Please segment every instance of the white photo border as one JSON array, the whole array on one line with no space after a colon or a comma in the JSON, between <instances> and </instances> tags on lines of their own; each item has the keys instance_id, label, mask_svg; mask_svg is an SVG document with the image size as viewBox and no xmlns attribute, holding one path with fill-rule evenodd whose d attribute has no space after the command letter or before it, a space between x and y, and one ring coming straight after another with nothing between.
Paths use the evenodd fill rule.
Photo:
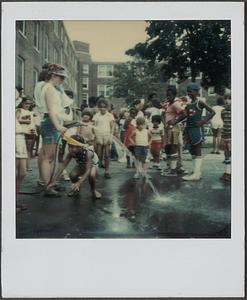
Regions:
<instances>
[{"instance_id":1,"label":"white photo border","mask_svg":"<svg viewBox=\"0 0 247 300\"><path fill-rule=\"evenodd\" d=\"M2 2L2 179L2 293L2 297L171 297L244 297L244 127L244 2L239 2ZM132 239L128 240L116 239L100 239L96 240L76 239L15 239L15 191L14 187L15 177L15 121L14 117L15 81L15 20L33 20L174 20L178 19L231 20L232 30L232 151L232 184L231 239Z\"/></svg>"}]
</instances>

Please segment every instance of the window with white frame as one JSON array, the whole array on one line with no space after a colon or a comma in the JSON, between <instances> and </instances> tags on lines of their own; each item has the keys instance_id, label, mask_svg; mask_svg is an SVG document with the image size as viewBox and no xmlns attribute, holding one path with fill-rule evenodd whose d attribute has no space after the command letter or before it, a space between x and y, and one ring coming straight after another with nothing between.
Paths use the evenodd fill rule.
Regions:
<instances>
[{"instance_id":1,"label":"window with white frame","mask_svg":"<svg viewBox=\"0 0 247 300\"><path fill-rule=\"evenodd\" d=\"M40 48L40 43L39 39L40 35L40 26L39 22L35 22L34 25L34 45L35 49L39 50Z\"/></svg>"},{"instance_id":2,"label":"window with white frame","mask_svg":"<svg viewBox=\"0 0 247 300\"><path fill-rule=\"evenodd\" d=\"M38 82L38 78L39 72L35 69L33 69L33 89L34 89L37 82Z\"/></svg>"},{"instance_id":3,"label":"window with white frame","mask_svg":"<svg viewBox=\"0 0 247 300\"><path fill-rule=\"evenodd\" d=\"M88 90L89 86L89 78L85 77L83 78L82 79L82 89L84 90Z\"/></svg>"},{"instance_id":4,"label":"window with white frame","mask_svg":"<svg viewBox=\"0 0 247 300\"><path fill-rule=\"evenodd\" d=\"M58 37L59 33L58 35L58 21L53 21L54 27L54 31L57 37Z\"/></svg>"},{"instance_id":5,"label":"window with white frame","mask_svg":"<svg viewBox=\"0 0 247 300\"><path fill-rule=\"evenodd\" d=\"M83 64L82 68L83 74L88 74L89 72L89 65L87 64Z\"/></svg>"},{"instance_id":6,"label":"window with white frame","mask_svg":"<svg viewBox=\"0 0 247 300\"><path fill-rule=\"evenodd\" d=\"M215 94L215 87L213 86L211 87L209 87L208 90L208 96L214 96Z\"/></svg>"},{"instance_id":7,"label":"window with white frame","mask_svg":"<svg viewBox=\"0 0 247 300\"><path fill-rule=\"evenodd\" d=\"M97 96L101 96L101 95L105 97L106 98L108 98L112 96L113 92L113 86L111 85L97 85Z\"/></svg>"},{"instance_id":8,"label":"window with white frame","mask_svg":"<svg viewBox=\"0 0 247 300\"><path fill-rule=\"evenodd\" d=\"M49 39L47 34L45 34L44 41L44 57L46 62L50 61L49 60Z\"/></svg>"},{"instance_id":9,"label":"window with white frame","mask_svg":"<svg viewBox=\"0 0 247 300\"><path fill-rule=\"evenodd\" d=\"M113 77L113 65L98 65L98 77L101 78L109 77Z\"/></svg>"},{"instance_id":10,"label":"window with white frame","mask_svg":"<svg viewBox=\"0 0 247 300\"><path fill-rule=\"evenodd\" d=\"M53 53L53 62L57 64L58 62L58 52L56 48L54 48Z\"/></svg>"},{"instance_id":11,"label":"window with white frame","mask_svg":"<svg viewBox=\"0 0 247 300\"><path fill-rule=\"evenodd\" d=\"M24 73L25 63L24 59L22 59L19 55L17 58L17 79L16 86L20 86L20 87L24 88Z\"/></svg>"},{"instance_id":12,"label":"window with white frame","mask_svg":"<svg viewBox=\"0 0 247 300\"><path fill-rule=\"evenodd\" d=\"M19 25L19 30L23 36L26 36L26 21L18 21Z\"/></svg>"},{"instance_id":13,"label":"window with white frame","mask_svg":"<svg viewBox=\"0 0 247 300\"><path fill-rule=\"evenodd\" d=\"M82 96L82 101L86 101L88 104L88 100L89 96L88 93L83 93Z\"/></svg>"}]
</instances>

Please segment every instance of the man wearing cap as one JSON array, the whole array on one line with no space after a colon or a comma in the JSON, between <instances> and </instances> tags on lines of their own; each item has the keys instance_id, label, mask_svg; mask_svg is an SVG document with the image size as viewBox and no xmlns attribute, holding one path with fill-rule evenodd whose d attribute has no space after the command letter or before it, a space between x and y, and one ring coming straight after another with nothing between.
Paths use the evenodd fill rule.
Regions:
<instances>
[{"instance_id":1,"label":"man wearing cap","mask_svg":"<svg viewBox=\"0 0 247 300\"><path fill-rule=\"evenodd\" d=\"M198 99L198 94L201 87L195 82L191 82L187 87L187 93L191 100L191 102L187 104L185 111L187 120L186 119L185 137L190 148L190 151L194 165L194 169L192 175L183 176L183 180L191 181L194 180L200 180L201 176L202 154L201 149L203 137L202 126L208 122L215 114L214 110L204 102ZM202 112L204 108L209 112L208 116L204 119L202 119Z\"/></svg>"}]
</instances>

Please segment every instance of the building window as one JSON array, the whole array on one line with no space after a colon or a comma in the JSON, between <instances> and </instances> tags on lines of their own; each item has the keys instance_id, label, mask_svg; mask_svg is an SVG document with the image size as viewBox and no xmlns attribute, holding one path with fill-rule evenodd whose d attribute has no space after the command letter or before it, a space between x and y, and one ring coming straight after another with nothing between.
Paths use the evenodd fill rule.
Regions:
<instances>
[{"instance_id":1,"label":"building window","mask_svg":"<svg viewBox=\"0 0 247 300\"><path fill-rule=\"evenodd\" d=\"M113 65L98 65L98 77L100 78L109 77L113 77Z\"/></svg>"},{"instance_id":2,"label":"building window","mask_svg":"<svg viewBox=\"0 0 247 300\"><path fill-rule=\"evenodd\" d=\"M17 58L17 79L16 86L18 86L24 88L24 72L25 62L19 55Z\"/></svg>"},{"instance_id":3,"label":"building window","mask_svg":"<svg viewBox=\"0 0 247 300\"><path fill-rule=\"evenodd\" d=\"M33 71L33 89L34 89L37 82L38 82L38 78L39 74L37 70L35 68Z\"/></svg>"},{"instance_id":4,"label":"building window","mask_svg":"<svg viewBox=\"0 0 247 300\"><path fill-rule=\"evenodd\" d=\"M49 40L47 34L45 34L44 41L44 57L47 63L49 60Z\"/></svg>"},{"instance_id":5,"label":"building window","mask_svg":"<svg viewBox=\"0 0 247 300\"><path fill-rule=\"evenodd\" d=\"M26 37L26 21L18 21L19 27L19 31L20 31L22 35Z\"/></svg>"},{"instance_id":6,"label":"building window","mask_svg":"<svg viewBox=\"0 0 247 300\"><path fill-rule=\"evenodd\" d=\"M89 72L89 65L87 64L83 64L82 68L83 74L88 74Z\"/></svg>"},{"instance_id":7,"label":"building window","mask_svg":"<svg viewBox=\"0 0 247 300\"><path fill-rule=\"evenodd\" d=\"M54 47L53 54L53 62L57 64L58 62L58 52Z\"/></svg>"},{"instance_id":8,"label":"building window","mask_svg":"<svg viewBox=\"0 0 247 300\"><path fill-rule=\"evenodd\" d=\"M88 100L89 96L88 93L83 93L82 95L82 99L80 100L85 101L86 101L88 105Z\"/></svg>"},{"instance_id":9,"label":"building window","mask_svg":"<svg viewBox=\"0 0 247 300\"><path fill-rule=\"evenodd\" d=\"M57 37L59 36L58 31L58 21L53 21L54 27L54 31Z\"/></svg>"},{"instance_id":10,"label":"building window","mask_svg":"<svg viewBox=\"0 0 247 300\"><path fill-rule=\"evenodd\" d=\"M108 98L112 96L113 92L113 86L111 85L97 85L97 96L101 96L101 95L105 97L106 98Z\"/></svg>"},{"instance_id":11,"label":"building window","mask_svg":"<svg viewBox=\"0 0 247 300\"><path fill-rule=\"evenodd\" d=\"M40 48L39 35L40 37L40 24L37 22L35 22L34 25L34 45L35 49L39 50Z\"/></svg>"},{"instance_id":12,"label":"building window","mask_svg":"<svg viewBox=\"0 0 247 300\"><path fill-rule=\"evenodd\" d=\"M211 87L209 87L208 90L208 96L214 96L215 94L215 87L213 86Z\"/></svg>"},{"instance_id":13,"label":"building window","mask_svg":"<svg viewBox=\"0 0 247 300\"><path fill-rule=\"evenodd\" d=\"M82 86L83 90L88 90L89 86L89 79L85 77L86 78L82 78Z\"/></svg>"}]
</instances>

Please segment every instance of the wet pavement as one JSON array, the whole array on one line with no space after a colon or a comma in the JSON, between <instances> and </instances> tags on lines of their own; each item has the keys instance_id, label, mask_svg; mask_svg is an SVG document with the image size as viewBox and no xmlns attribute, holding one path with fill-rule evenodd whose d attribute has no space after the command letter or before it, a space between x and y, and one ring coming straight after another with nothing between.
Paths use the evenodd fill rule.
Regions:
<instances>
[{"instance_id":1,"label":"wet pavement","mask_svg":"<svg viewBox=\"0 0 247 300\"><path fill-rule=\"evenodd\" d=\"M143 179L133 180L134 169L126 169L125 163L111 162L111 179L104 179L103 174L104 169L99 169L99 174L97 180L97 188L104 196L99 200L92 199L88 183L84 183L78 197L74 198L67 197L67 192L63 192L63 197L54 199L42 197L42 193L29 195L25 194L20 194L20 201L28 207L27 211L17 213L16 238L230 238L231 228L231 206L230 185L222 183L219 179L224 170L223 155L205 154L203 165L203 178L196 182L184 182L180 177L166 177L160 176L160 171L150 170L151 182L158 193L155 193L149 183ZM29 172L24 181L22 191L36 191L38 174L36 158L32 162L33 171ZM191 170L192 166L190 155L184 156L184 166L187 170ZM61 180L62 186L63 184L68 192L71 184ZM204 148L204 153L210 152Z\"/></svg>"}]
</instances>

